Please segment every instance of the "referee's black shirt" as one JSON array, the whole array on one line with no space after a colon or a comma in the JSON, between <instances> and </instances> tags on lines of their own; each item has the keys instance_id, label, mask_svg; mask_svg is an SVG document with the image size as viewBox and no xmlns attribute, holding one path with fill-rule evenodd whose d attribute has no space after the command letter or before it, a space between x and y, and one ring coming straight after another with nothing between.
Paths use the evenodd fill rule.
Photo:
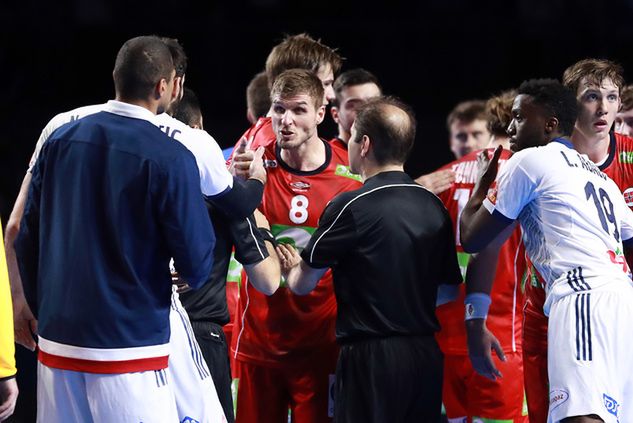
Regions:
<instances>
[{"instance_id":1,"label":"referee's black shirt","mask_svg":"<svg viewBox=\"0 0 633 423\"><path fill-rule=\"evenodd\" d=\"M403 172L393 171L378 174L368 179L362 188L339 195L328 205L320 219L319 227L302 253L303 259L314 268L332 267L335 291L338 305L336 332L337 339L343 343L360 339L391 336L430 335L439 330L435 309L438 284L458 284L462 280L457 261L451 220L441 201L433 194L416 183Z\"/></svg>"}]
</instances>

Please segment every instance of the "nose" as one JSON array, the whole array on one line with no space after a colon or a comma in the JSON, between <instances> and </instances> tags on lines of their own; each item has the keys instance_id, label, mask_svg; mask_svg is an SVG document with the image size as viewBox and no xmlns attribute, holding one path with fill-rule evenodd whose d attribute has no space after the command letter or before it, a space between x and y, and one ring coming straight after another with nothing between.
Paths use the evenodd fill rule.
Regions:
<instances>
[{"instance_id":1,"label":"nose","mask_svg":"<svg viewBox=\"0 0 633 423\"><path fill-rule=\"evenodd\" d=\"M335 95L334 90L332 85L328 85L324 90L324 97L325 97L324 101L324 105L326 105L330 104L334 101L335 97Z\"/></svg>"},{"instance_id":2,"label":"nose","mask_svg":"<svg viewBox=\"0 0 633 423\"><path fill-rule=\"evenodd\" d=\"M598 104L597 114L599 115L603 115L607 113L608 107L608 100L606 97L602 97Z\"/></svg>"},{"instance_id":3,"label":"nose","mask_svg":"<svg viewBox=\"0 0 633 423\"><path fill-rule=\"evenodd\" d=\"M283 114L281 119L281 123L285 126L289 125L291 122L291 112L288 110L286 110Z\"/></svg>"},{"instance_id":4,"label":"nose","mask_svg":"<svg viewBox=\"0 0 633 423\"><path fill-rule=\"evenodd\" d=\"M516 135L515 134L516 130L515 127L515 123L514 119L512 119L506 130L506 133L510 136Z\"/></svg>"}]
</instances>

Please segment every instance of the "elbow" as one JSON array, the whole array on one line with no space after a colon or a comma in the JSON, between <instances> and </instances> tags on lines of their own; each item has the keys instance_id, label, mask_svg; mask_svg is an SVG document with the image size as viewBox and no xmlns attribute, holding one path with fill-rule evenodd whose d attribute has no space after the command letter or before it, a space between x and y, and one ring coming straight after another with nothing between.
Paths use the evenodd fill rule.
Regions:
<instances>
[{"instance_id":1,"label":"elbow","mask_svg":"<svg viewBox=\"0 0 633 423\"><path fill-rule=\"evenodd\" d=\"M270 280L262 281L262 282L257 285L259 285L259 289L258 290L263 294L267 296L272 296L277 290L279 286L279 279L275 280L276 281Z\"/></svg>"},{"instance_id":2,"label":"elbow","mask_svg":"<svg viewBox=\"0 0 633 423\"><path fill-rule=\"evenodd\" d=\"M10 218L6 226L5 233L5 249L12 249L15 241L18 235L20 228L20 220L16 219Z\"/></svg>"}]
</instances>

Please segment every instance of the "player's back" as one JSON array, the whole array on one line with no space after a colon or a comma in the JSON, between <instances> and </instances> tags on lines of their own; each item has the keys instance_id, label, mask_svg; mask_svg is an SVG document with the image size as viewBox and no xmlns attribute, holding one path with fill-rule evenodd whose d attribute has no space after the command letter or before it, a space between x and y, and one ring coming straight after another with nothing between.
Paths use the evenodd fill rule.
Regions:
<instances>
[{"instance_id":1,"label":"player's back","mask_svg":"<svg viewBox=\"0 0 633 423\"><path fill-rule=\"evenodd\" d=\"M602 287L613 281L629 283L620 258L622 254L622 230L630 237L631 213L622 200L617 186L589 160L575 151L568 142L553 141L546 146L527 149L515 154L499 177L500 189L510 187L510 192L504 191L506 197L498 210L507 217L516 218L511 210L522 211L518 217L524 230L524 242L530 258L539 272L547 280L548 296L546 311L552 302L561 297L576 292ZM515 195L516 199L511 198L515 189L524 195Z\"/></svg>"},{"instance_id":2,"label":"player's back","mask_svg":"<svg viewBox=\"0 0 633 423\"><path fill-rule=\"evenodd\" d=\"M182 201L181 206L201 209L204 214L192 213L190 218L203 225L198 233L187 233L192 244L197 246L208 239L204 224L208 222L200 196L197 178L183 183L184 172L173 172L174 168L195 169L193 157L182 145L173 142L149 121L101 112L61 127L50 136L34 169L33 181L41 186L40 236L41 250L47 253L40 256L40 333L44 338L64 344L106 348L163 344L169 341L167 320L171 287L168 263L173 253L165 239L170 202ZM204 257L199 255L190 262L182 259L183 272L190 275L195 286L206 277L205 265L195 270L190 266L205 263ZM174 197L174 186L185 187L191 192L179 192L183 197ZM187 194L196 192L200 204L186 200ZM183 257L194 250L183 244L188 253L173 255Z\"/></svg>"}]
</instances>

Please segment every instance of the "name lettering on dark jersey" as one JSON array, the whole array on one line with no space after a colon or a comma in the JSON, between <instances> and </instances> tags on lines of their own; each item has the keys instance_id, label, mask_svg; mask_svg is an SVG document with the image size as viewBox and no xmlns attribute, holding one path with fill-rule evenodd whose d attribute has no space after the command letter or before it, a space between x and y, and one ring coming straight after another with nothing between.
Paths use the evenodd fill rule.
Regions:
<instances>
[{"instance_id":1,"label":"name lettering on dark jersey","mask_svg":"<svg viewBox=\"0 0 633 423\"><path fill-rule=\"evenodd\" d=\"M598 176L604 180L608 177L592 162L578 153L576 152L572 155L571 160L562 150L560 152L566 163L569 167L577 168L581 168L589 172Z\"/></svg>"}]
</instances>

